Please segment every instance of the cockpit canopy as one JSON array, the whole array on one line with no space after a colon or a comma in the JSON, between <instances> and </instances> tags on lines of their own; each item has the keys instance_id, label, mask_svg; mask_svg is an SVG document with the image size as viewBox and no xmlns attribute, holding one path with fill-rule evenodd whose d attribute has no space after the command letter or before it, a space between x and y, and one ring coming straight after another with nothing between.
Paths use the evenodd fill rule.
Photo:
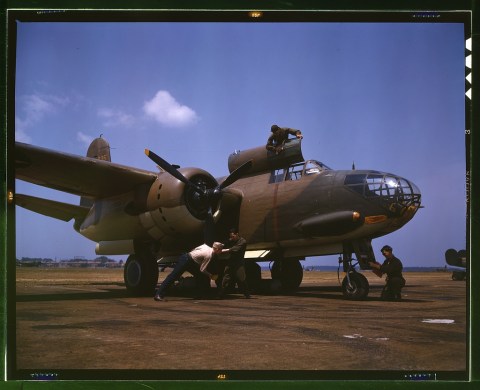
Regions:
<instances>
[{"instance_id":1,"label":"cockpit canopy","mask_svg":"<svg viewBox=\"0 0 480 390\"><path fill-rule=\"evenodd\" d=\"M284 181L294 180L298 180L304 176L314 175L319 174L327 170L332 170L328 166L316 160L307 160L307 161L299 163L294 164L286 168L281 168L273 170L270 179L270 183L278 183Z\"/></svg>"}]
</instances>

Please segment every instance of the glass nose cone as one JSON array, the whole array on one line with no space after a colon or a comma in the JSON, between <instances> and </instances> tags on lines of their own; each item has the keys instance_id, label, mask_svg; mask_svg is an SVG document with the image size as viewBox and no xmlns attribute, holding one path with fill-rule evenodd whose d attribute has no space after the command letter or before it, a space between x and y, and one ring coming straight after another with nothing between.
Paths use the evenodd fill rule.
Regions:
<instances>
[{"instance_id":1,"label":"glass nose cone","mask_svg":"<svg viewBox=\"0 0 480 390\"><path fill-rule=\"evenodd\" d=\"M380 204L389 211L390 215L401 216L406 212L413 215L421 205L421 193L417 186L412 182L400 177L394 175L375 172L376 173L346 175L345 184L353 190L361 194L368 199L372 200Z\"/></svg>"},{"instance_id":2,"label":"glass nose cone","mask_svg":"<svg viewBox=\"0 0 480 390\"><path fill-rule=\"evenodd\" d=\"M391 212L397 215L402 214L407 210L411 208L418 209L421 199L421 195L418 187L411 182L403 178L390 175L368 175L366 179L366 187L367 197L380 199L384 205L386 205Z\"/></svg>"}]
</instances>

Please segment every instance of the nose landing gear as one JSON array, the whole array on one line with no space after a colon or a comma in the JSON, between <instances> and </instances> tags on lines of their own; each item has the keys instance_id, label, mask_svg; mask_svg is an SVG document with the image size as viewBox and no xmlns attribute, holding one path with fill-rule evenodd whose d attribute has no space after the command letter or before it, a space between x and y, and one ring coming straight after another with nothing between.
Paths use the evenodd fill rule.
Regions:
<instances>
[{"instance_id":1,"label":"nose landing gear","mask_svg":"<svg viewBox=\"0 0 480 390\"><path fill-rule=\"evenodd\" d=\"M351 300L361 300L365 299L368 295L369 291L369 285L368 281L366 277L360 273L356 271L355 266L359 263L352 264L352 260L351 256L344 256L344 258L339 257L339 264L343 262L343 267L346 274L342 282L342 292L345 298Z\"/></svg>"}]
</instances>

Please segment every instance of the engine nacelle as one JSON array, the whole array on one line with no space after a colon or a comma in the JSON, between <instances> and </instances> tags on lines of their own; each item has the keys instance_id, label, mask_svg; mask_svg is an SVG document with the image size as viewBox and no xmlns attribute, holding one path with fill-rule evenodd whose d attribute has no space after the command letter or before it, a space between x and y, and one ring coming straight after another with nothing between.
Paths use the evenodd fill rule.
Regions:
<instances>
[{"instance_id":1,"label":"engine nacelle","mask_svg":"<svg viewBox=\"0 0 480 390\"><path fill-rule=\"evenodd\" d=\"M267 150L265 146L261 146L243 151L236 151L229 156L228 165L230 173L232 172L248 161L252 161L252 166L249 171L250 174L255 173L264 172L288 166L288 165L299 162L304 161L301 149L301 139L290 139L285 142L283 152L279 154Z\"/></svg>"},{"instance_id":2,"label":"engine nacelle","mask_svg":"<svg viewBox=\"0 0 480 390\"><path fill-rule=\"evenodd\" d=\"M154 240L160 240L166 236L173 235L189 235L202 231L204 221L207 215L209 205L201 195L196 191L194 186L187 185L166 172L161 172L149 190L146 206L148 211L140 214L140 220L142 225ZM197 187L211 189L217 187L217 182L214 177L204 170L197 168L185 168L178 171ZM215 205L213 212L215 212L218 205Z\"/></svg>"}]
</instances>

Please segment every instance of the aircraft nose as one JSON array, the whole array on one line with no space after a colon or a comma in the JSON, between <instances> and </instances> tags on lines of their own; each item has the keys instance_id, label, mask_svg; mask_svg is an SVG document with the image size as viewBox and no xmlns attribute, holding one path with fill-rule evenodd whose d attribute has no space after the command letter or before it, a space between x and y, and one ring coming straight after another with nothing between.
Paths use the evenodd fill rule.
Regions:
<instances>
[{"instance_id":1,"label":"aircraft nose","mask_svg":"<svg viewBox=\"0 0 480 390\"><path fill-rule=\"evenodd\" d=\"M360 193L365 197L380 205L389 212L390 216L411 218L421 205L421 194L419 189L413 182L398 176L386 173L376 171L365 174L352 174L346 176L345 184L353 190Z\"/></svg>"},{"instance_id":2,"label":"aircraft nose","mask_svg":"<svg viewBox=\"0 0 480 390\"><path fill-rule=\"evenodd\" d=\"M366 179L366 191L371 198L375 198L381 202L394 216L402 216L406 213L413 215L418 209L421 203L421 193L417 186L412 182L401 177L387 174L381 175L368 175Z\"/></svg>"}]
</instances>

